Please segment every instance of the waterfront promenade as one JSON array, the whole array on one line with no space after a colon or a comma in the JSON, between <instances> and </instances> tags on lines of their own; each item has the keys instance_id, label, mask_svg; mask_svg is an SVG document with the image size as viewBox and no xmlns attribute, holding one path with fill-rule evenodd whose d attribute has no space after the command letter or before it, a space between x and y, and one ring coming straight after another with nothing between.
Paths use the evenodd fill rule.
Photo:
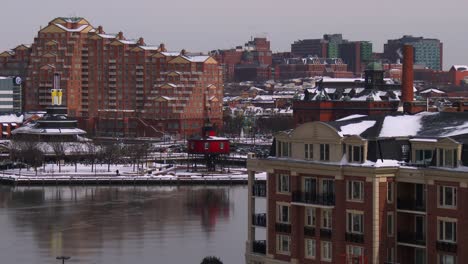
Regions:
<instances>
[{"instance_id":1,"label":"waterfront promenade","mask_svg":"<svg viewBox=\"0 0 468 264\"><path fill-rule=\"evenodd\" d=\"M182 184L247 184L247 169L239 168L226 169L221 172L210 172L204 171L202 167L197 171L187 171L186 166L182 166L161 164L155 164L155 166L137 169L130 165L111 165L109 170L106 165L97 165L92 171L90 165L78 164L75 169L75 165L64 165L60 167L60 173L57 165L53 164L49 164L37 170L29 169L15 169L5 170L0 173L0 183L4 184L23 185L67 185L90 184L113 184L132 185L159 184L163 185ZM266 174L257 174L257 180L265 180Z\"/></svg>"}]
</instances>

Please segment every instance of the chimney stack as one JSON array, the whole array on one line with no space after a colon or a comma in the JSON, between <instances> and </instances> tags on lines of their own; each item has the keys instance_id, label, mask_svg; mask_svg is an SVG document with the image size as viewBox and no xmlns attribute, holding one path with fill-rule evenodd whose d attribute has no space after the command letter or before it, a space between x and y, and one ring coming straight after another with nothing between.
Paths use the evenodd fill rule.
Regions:
<instances>
[{"instance_id":1,"label":"chimney stack","mask_svg":"<svg viewBox=\"0 0 468 264\"><path fill-rule=\"evenodd\" d=\"M118 34L117 39L120 40L124 40L123 33L121 30Z\"/></svg>"},{"instance_id":2,"label":"chimney stack","mask_svg":"<svg viewBox=\"0 0 468 264\"><path fill-rule=\"evenodd\" d=\"M410 102L414 101L414 93L413 88L414 74L413 69L414 53L413 46L411 45L405 44L403 47L403 68L402 83L401 100L403 103Z\"/></svg>"},{"instance_id":3,"label":"chimney stack","mask_svg":"<svg viewBox=\"0 0 468 264\"><path fill-rule=\"evenodd\" d=\"M137 44L141 46L144 46L145 44L144 40L141 36L138 40Z\"/></svg>"},{"instance_id":4,"label":"chimney stack","mask_svg":"<svg viewBox=\"0 0 468 264\"><path fill-rule=\"evenodd\" d=\"M99 34L103 34L104 33L103 28L102 26L98 26L98 31L97 29L98 33Z\"/></svg>"},{"instance_id":5,"label":"chimney stack","mask_svg":"<svg viewBox=\"0 0 468 264\"><path fill-rule=\"evenodd\" d=\"M161 52L165 52L166 51L165 44L163 43L161 43L159 47L159 48Z\"/></svg>"}]
</instances>

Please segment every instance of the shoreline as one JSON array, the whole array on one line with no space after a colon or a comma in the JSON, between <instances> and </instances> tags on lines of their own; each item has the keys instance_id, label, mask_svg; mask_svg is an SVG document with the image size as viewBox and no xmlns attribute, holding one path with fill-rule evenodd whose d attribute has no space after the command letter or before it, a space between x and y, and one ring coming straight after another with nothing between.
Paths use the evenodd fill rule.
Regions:
<instances>
[{"instance_id":1,"label":"shoreline","mask_svg":"<svg viewBox=\"0 0 468 264\"><path fill-rule=\"evenodd\" d=\"M232 177L226 176L212 176L208 175L203 177L197 177L155 176L71 176L27 176L5 175L0 177L0 185L41 185L45 186L64 185L211 185L217 185L221 184L226 185L246 185L248 182L247 177L237 176ZM265 181L264 177L257 177L257 181Z\"/></svg>"}]
</instances>

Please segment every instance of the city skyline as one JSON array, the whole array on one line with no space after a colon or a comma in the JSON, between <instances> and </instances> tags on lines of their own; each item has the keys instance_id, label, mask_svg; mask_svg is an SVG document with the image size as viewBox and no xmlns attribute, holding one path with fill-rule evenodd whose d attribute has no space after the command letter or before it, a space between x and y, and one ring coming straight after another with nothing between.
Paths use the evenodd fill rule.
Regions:
<instances>
[{"instance_id":1,"label":"city skyline","mask_svg":"<svg viewBox=\"0 0 468 264\"><path fill-rule=\"evenodd\" d=\"M345 38L352 40L367 40L372 42L375 51L382 52L385 41L407 35L422 36L428 38L439 38L444 44L444 69L447 70L453 64L468 64L468 55L465 51L465 39L459 37L463 35L464 16L462 11L468 7L468 3L456 0L445 1L424 1L424 12L414 12L421 9L422 1L405 2L401 0L385 3L378 3L368 0L340 3L320 3L320 10L315 10L313 4L304 0L295 1L294 5L288 2L279 3L262 0L253 2L237 1L235 5L220 4L219 1L209 0L191 1L175 0L170 5L144 0L130 2L118 0L110 7L105 3L92 2L88 0L81 1L79 5L72 6L68 3L51 0L42 3L30 2L26 8L21 9L23 18L19 19L16 4L9 2L4 4L5 10L9 10L0 19L3 26L0 32L6 37L0 44L0 50L9 50L20 44L31 44L40 27L46 26L49 21L56 17L65 16L78 16L86 18L95 27L102 25L107 34L122 31L127 39L144 38L146 43L156 45L163 43L172 50L176 51L186 48L190 51L205 52L215 49L231 48L244 43L252 36L266 36L270 41L274 52L290 50L290 44L298 39L319 38L326 33L342 33ZM48 9L34 12L45 5ZM441 20L442 13L451 15Z\"/></svg>"}]
</instances>

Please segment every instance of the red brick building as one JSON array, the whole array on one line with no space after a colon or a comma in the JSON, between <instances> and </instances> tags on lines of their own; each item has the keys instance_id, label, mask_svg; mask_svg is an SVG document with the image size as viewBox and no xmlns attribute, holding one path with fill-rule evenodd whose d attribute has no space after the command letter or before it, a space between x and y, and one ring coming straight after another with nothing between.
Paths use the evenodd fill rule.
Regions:
<instances>
[{"instance_id":1,"label":"red brick building","mask_svg":"<svg viewBox=\"0 0 468 264\"><path fill-rule=\"evenodd\" d=\"M246 245L246 264L312 263L327 263L448 264L468 262L468 253L462 249L468 241L468 234L464 227L468 222L467 213L468 186L467 181L468 169L468 132L462 130L462 124L468 120L467 113L435 113L406 116L366 117L333 122L313 122L304 124L291 131L277 133L271 156L263 159L252 157L248 158L249 182L248 212L248 239ZM254 180L254 174L261 172L267 172L267 183Z\"/></svg>"},{"instance_id":2,"label":"red brick building","mask_svg":"<svg viewBox=\"0 0 468 264\"><path fill-rule=\"evenodd\" d=\"M275 67L275 72L279 80L286 79L301 78L308 77L323 76L327 76L335 78L347 78L352 77L355 75L347 70L347 66L341 59L333 58L328 59L322 58L310 57L305 58L295 58L285 59L284 63L280 64Z\"/></svg>"},{"instance_id":3,"label":"red brick building","mask_svg":"<svg viewBox=\"0 0 468 264\"><path fill-rule=\"evenodd\" d=\"M244 46L239 46L234 49L220 50L214 50L209 53L219 62L223 69L224 77L224 81L230 82L233 81L240 81L267 80L271 78L272 53L270 47L270 43L266 38L260 37L256 37L244 44Z\"/></svg>"},{"instance_id":4,"label":"red brick building","mask_svg":"<svg viewBox=\"0 0 468 264\"><path fill-rule=\"evenodd\" d=\"M164 133L186 136L199 132L204 120L209 117L214 124L220 126L222 122L221 104L223 93L223 85L222 74L216 60L208 56L184 52L167 52L163 44L156 46L146 45L142 37L135 41L126 39L123 33L113 34L106 34L101 26L94 28L85 18L56 18L39 31L31 47L17 48L11 56L0 55L0 60L11 60L24 61L27 65L25 88L25 110L43 110L50 102L49 91L52 87L53 74L58 73L62 76L60 85L64 92L64 100L69 110L68 114L79 119L80 125L90 133L105 136L160 136Z\"/></svg>"}]
</instances>

